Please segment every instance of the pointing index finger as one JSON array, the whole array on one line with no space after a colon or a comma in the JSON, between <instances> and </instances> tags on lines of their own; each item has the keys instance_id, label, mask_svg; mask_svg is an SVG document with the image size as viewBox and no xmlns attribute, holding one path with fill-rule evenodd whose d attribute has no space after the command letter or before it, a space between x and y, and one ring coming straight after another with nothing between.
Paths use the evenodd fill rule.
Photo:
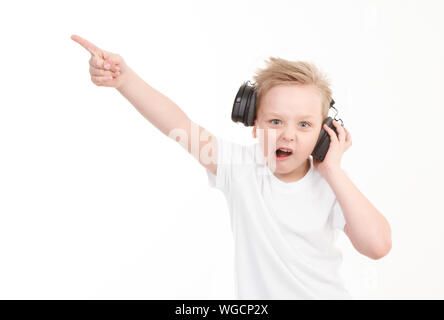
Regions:
<instances>
[{"instance_id":1,"label":"pointing index finger","mask_svg":"<svg viewBox=\"0 0 444 320\"><path fill-rule=\"evenodd\" d=\"M81 37L76 35L72 35L71 38L73 40L78 43L92 54L92 55L102 57L101 49L100 49L90 42L85 39L81 38Z\"/></svg>"}]
</instances>

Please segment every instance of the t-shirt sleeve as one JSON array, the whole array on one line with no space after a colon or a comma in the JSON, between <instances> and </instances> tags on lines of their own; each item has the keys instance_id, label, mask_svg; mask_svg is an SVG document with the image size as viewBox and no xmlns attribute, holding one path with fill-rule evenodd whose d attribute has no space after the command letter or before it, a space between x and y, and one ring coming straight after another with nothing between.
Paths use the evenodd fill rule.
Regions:
<instances>
[{"instance_id":1,"label":"t-shirt sleeve","mask_svg":"<svg viewBox=\"0 0 444 320\"><path fill-rule=\"evenodd\" d=\"M229 148L225 145L225 141L220 138L219 136L215 136L217 141L218 154L217 159L217 171L215 176L210 170L206 169L207 177L208 175L208 183L210 187L218 189L223 189L227 184L226 180L228 175L226 171L230 170L222 165L223 161L222 159L226 158L228 156Z\"/></svg>"},{"instance_id":2,"label":"t-shirt sleeve","mask_svg":"<svg viewBox=\"0 0 444 320\"><path fill-rule=\"evenodd\" d=\"M333 207L332 218L332 225L334 229L339 229L343 231L346 223L343 213L342 209L337 199L335 199Z\"/></svg>"},{"instance_id":3,"label":"t-shirt sleeve","mask_svg":"<svg viewBox=\"0 0 444 320\"><path fill-rule=\"evenodd\" d=\"M339 229L343 231L346 224L346 221L344 216L343 211L336 197L335 199L332 210L332 224L334 229ZM343 169L347 176L352 178L348 169Z\"/></svg>"},{"instance_id":4,"label":"t-shirt sleeve","mask_svg":"<svg viewBox=\"0 0 444 320\"><path fill-rule=\"evenodd\" d=\"M206 170L208 178L208 183L210 187L218 189L224 192L230 191L231 182L233 177L233 168L239 155L242 151L242 146L236 143L223 139L219 136L215 136L217 141L218 148L217 165L217 170L216 175L207 169Z\"/></svg>"}]
</instances>

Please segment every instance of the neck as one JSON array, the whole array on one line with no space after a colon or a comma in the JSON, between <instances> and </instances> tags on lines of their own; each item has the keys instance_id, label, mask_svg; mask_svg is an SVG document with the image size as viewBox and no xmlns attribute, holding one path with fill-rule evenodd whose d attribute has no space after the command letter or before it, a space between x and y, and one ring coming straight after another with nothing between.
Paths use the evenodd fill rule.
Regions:
<instances>
[{"instance_id":1,"label":"neck","mask_svg":"<svg viewBox=\"0 0 444 320\"><path fill-rule=\"evenodd\" d=\"M290 182L295 182L301 179L306 175L310 168L310 161L308 158L304 163L293 171L285 174L274 173L275 176L282 181L289 183Z\"/></svg>"}]
</instances>

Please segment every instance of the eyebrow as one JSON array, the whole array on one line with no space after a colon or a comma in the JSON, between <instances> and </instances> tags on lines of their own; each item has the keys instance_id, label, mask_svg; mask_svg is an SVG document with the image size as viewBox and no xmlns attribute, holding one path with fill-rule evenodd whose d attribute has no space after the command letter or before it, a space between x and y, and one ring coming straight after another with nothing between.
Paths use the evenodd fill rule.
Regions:
<instances>
[{"instance_id":1,"label":"eyebrow","mask_svg":"<svg viewBox=\"0 0 444 320\"><path fill-rule=\"evenodd\" d=\"M313 115L301 115L300 118L307 118L305 119L311 118L315 118L315 116ZM276 113L266 113L267 117L268 115L273 116L281 117L283 116Z\"/></svg>"}]
</instances>

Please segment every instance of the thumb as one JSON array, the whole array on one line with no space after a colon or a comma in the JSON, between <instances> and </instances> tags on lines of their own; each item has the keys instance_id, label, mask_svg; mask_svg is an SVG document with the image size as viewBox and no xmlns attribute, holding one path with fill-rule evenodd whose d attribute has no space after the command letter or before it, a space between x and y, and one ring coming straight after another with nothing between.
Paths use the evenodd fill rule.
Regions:
<instances>
[{"instance_id":1,"label":"thumb","mask_svg":"<svg viewBox=\"0 0 444 320\"><path fill-rule=\"evenodd\" d=\"M109 63L111 68L116 65L120 64L121 63L121 59L119 55L111 53L112 52L103 51L103 56L106 64L107 61Z\"/></svg>"}]
</instances>

